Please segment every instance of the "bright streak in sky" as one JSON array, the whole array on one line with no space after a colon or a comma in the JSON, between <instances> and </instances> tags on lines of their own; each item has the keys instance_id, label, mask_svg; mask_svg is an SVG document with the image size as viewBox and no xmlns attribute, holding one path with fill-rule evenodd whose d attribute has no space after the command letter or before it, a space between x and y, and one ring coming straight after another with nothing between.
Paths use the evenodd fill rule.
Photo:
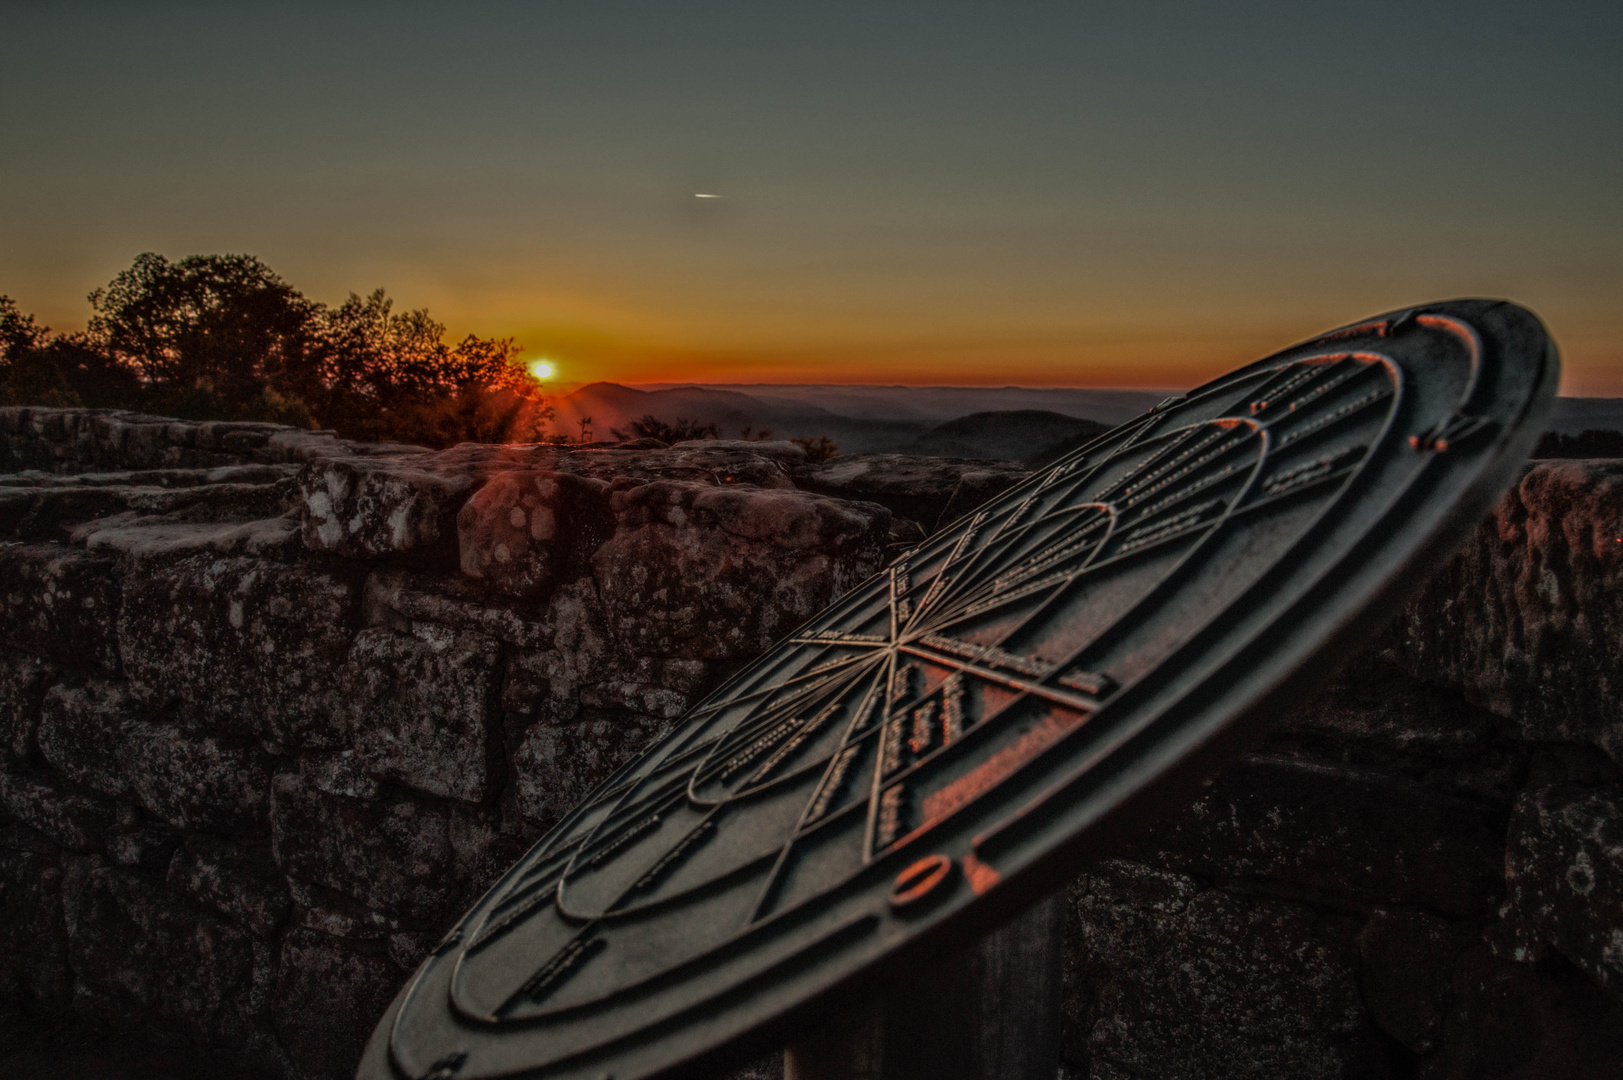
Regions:
<instances>
[{"instance_id":1,"label":"bright streak in sky","mask_svg":"<svg viewBox=\"0 0 1623 1080\"><path fill-rule=\"evenodd\" d=\"M695 193L694 197L702 199L717 199L724 197L718 194L700 193Z\"/></svg>"}]
</instances>

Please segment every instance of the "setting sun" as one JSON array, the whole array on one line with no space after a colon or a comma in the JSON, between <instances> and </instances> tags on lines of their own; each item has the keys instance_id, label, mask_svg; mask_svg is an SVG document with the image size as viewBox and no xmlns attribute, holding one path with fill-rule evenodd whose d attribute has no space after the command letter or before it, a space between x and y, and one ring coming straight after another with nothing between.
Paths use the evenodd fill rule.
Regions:
<instances>
[{"instance_id":1,"label":"setting sun","mask_svg":"<svg viewBox=\"0 0 1623 1080\"><path fill-rule=\"evenodd\" d=\"M553 378L556 373L555 367L551 362L544 359L538 359L528 364L528 370L532 377L539 381L544 381Z\"/></svg>"}]
</instances>

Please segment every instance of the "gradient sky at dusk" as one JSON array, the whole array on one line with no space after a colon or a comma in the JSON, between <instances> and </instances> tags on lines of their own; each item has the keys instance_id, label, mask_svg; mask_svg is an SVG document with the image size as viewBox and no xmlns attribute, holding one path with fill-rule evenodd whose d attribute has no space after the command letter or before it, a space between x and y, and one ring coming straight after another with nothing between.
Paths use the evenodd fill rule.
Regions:
<instances>
[{"instance_id":1,"label":"gradient sky at dusk","mask_svg":"<svg viewBox=\"0 0 1623 1080\"><path fill-rule=\"evenodd\" d=\"M1623 18L1621 3L737 3L598 3L268 5L0 3L0 289L59 330L84 325L86 295L142 253L255 253L308 295L332 303L382 284L405 307L426 306L456 334L510 335L559 363L564 380L1183 386L1327 327L1410 302L1464 295L1509 296L1541 313L1564 349L1564 393L1623 395Z\"/></svg>"}]
</instances>

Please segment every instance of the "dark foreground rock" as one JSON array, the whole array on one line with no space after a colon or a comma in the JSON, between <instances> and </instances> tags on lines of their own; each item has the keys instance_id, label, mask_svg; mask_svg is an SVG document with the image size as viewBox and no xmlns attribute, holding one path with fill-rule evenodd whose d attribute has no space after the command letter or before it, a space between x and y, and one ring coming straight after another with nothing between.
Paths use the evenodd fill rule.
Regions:
<instances>
[{"instance_id":1,"label":"dark foreground rock","mask_svg":"<svg viewBox=\"0 0 1623 1080\"><path fill-rule=\"evenodd\" d=\"M466 446L439 453L355 444L271 425L208 425L85 410L0 410L0 599L0 1061L14 1074L349 1076L378 1013L454 917L572 804L773 639L881 566L897 547L1024 478L1014 464L866 455L809 466L793 444L723 443L571 448ZM1488 1078L1623 1076L1623 805L1618 596L1623 499L1616 462L1540 463L1375 646L1190 801L1070 883L1065 1065L1069 1077Z\"/></svg>"}]
</instances>

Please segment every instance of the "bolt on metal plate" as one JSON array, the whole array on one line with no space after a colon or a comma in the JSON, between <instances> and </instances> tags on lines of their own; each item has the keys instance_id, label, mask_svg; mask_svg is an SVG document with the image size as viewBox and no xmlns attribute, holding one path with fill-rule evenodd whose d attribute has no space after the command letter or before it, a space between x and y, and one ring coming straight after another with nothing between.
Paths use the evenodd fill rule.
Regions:
<instances>
[{"instance_id":1,"label":"bolt on metal plate","mask_svg":"<svg viewBox=\"0 0 1623 1080\"><path fill-rule=\"evenodd\" d=\"M1448 301L1366 320L1252 363L1122 425L937 534L821 613L689 712L672 733L597 789L527 854L450 932L404 988L370 1043L361 1076L469 1080L513 1076L627 1080L667 1073L748 1042L781 1036L810 1006L1000 923L1072 872L1093 838L1145 817L1354 649L1483 516L1528 454L1555 396L1558 355L1536 317L1508 302Z\"/></svg>"}]
</instances>

